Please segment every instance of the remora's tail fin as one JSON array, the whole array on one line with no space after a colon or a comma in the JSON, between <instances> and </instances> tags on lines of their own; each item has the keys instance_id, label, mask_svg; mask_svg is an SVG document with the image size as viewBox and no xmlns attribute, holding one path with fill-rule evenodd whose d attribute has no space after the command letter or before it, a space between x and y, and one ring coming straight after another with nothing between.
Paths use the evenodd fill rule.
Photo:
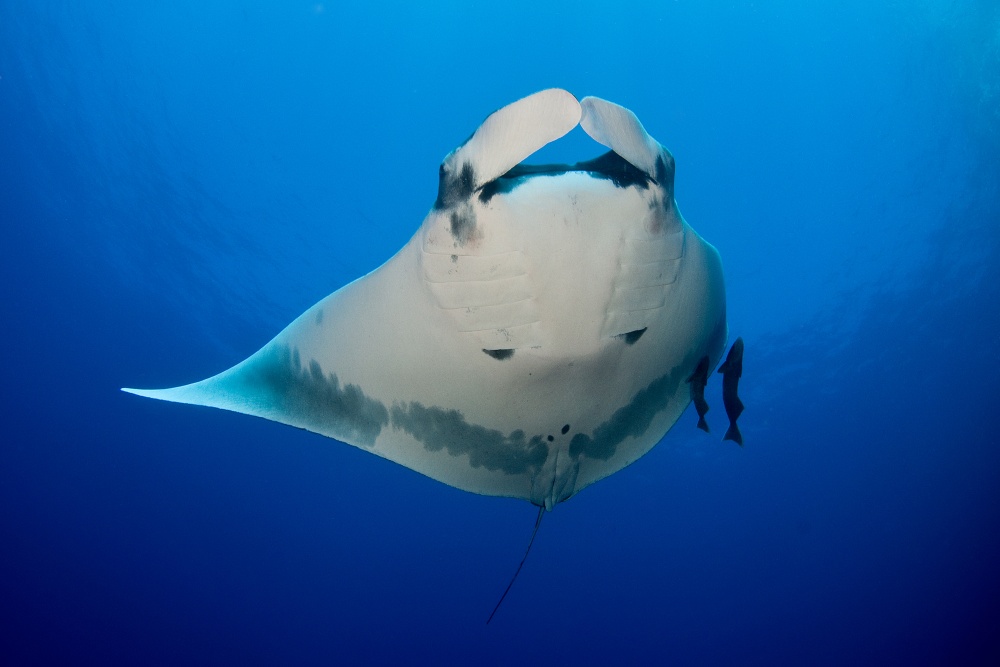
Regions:
<instances>
[{"instance_id":1,"label":"remora's tail fin","mask_svg":"<svg viewBox=\"0 0 1000 667\"><path fill-rule=\"evenodd\" d=\"M737 426L736 423L731 423L723 439L724 440L730 440L735 442L742 447L743 445L743 440L742 435Z\"/></svg>"},{"instance_id":2,"label":"remora's tail fin","mask_svg":"<svg viewBox=\"0 0 1000 667\"><path fill-rule=\"evenodd\" d=\"M710 432L709 426L703 416L700 416L698 422L697 427L707 433Z\"/></svg>"}]
</instances>

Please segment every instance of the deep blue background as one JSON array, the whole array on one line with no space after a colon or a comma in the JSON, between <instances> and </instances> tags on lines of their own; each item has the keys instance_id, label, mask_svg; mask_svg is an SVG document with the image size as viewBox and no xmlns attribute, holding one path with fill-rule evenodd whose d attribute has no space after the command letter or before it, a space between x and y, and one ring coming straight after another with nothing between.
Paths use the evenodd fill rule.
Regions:
<instances>
[{"instance_id":1,"label":"deep blue background","mask_svg":"<svg viewBox=\"0 0 1000 667\"><path fill-rule=\"evenodd\" d=\"M1000 363L1000 11L994 0L671 2L362 3L212 0L159 2L9 0L0 4L0 600L0 662L374 664L998 664L1000 658L1000 451L996 417ZM526 503L466 494L334 441L249 417L140 399L118 392L120 386L170 386L212 374L246 357L313 302L385 260L411 237L436 196L438 162L494 108L552 85L626 104L677 158L677 202L692 225L721 251L726 268L731 330L748 342L743 382L745 450L718 440L725 420L716 400L710 437L696 430L692 412L648 456L549 513L521 577L492 625L483 624L524 549L536 511ZM601 150L578 130L538 156L539 161L587 159Z\"/></svg>"}]
</instances>

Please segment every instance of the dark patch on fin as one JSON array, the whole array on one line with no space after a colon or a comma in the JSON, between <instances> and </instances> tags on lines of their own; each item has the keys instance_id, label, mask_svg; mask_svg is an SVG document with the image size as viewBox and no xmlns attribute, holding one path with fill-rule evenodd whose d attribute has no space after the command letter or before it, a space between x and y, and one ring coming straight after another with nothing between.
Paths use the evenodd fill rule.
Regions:
<instances>
[{"instance_id":1,"label":"dark patch on fin","mask_svg":"<svg viewBox=\"0 0 1000 667\"><path fill-rule=\"evenodd\" d=\"M475 170L471 163L463 162L457 173L452 173L447 167L445 163L441 164L439 170L439 193L434 205L435 210L450 208L470 198L474 191L475 185Z\"/></svg>"},{"instance_id":2,"label":"dark patch on fin","mask_svg":"<svg viewBox=\"0 0 1000 667\"><path fill-rule=\"evenodd\" d=\"M742 338L738 337L732 346L724 362L719 368L718 372L723 374L723 398L725 410L730 422L729 427L723 439L733 441L743 447L743 441L742 436L737 426L737 420L743 411L744 406L738 395L738 385L742 372L744 345Z\"/></svg>"},{"instance_id":3,"label":"dark patch on fin","mask_svg":"<svg viewBox=\"0 0 1000 667\"><path fill-rule=\"evenodd\" d=\"M567 424L562 427L561 432L563 435L567 434L570 429L570 426L571 425Z\"/></svg>"},{"instance_id":4,"label":"dark patch on fin","mask_svg":"<svg viewBox=\"0 0 1000 667\"><path fill-rule=\"evenodd\" d=\"M335 373L326 373L315 358L304 365L297 348L276 344L267 346L249 359L241 372L227 382L226 389L238 394L252 394L289 417L288 423L333 436L344 441L368 448L372 447L383 429L390 425L390 414L386 404L365 394L361 387L350 383L342 384Z\"/></svg>"},{"instance_id":5,"label":"dark patch on fin","mask_svg":"<svg viewBox=\"0 0 1000 667\"><path fill-rule=\"evenodd\" d=\"M483 349L482 351L489 356L497 360L505 360L510 358L514 355L515 349Z\"/></svg>"},{"instance_id":6,"label":"dark patch on fin","mask_svg":"<svg viewBox=\"0 0 1000 667\"><path fill-rule=\"evenodd\" d=\"M644 328L618 335L617 337L622 338L626 344L631 345L638 341L647 330L648 327L644 327Z\"/></svg>"},{"instance_id":7,"label":"dark patch on fin","mask_svg":"<svg viewBox=\"0 0 1000 667\"><path fill-rule=\"evenodd\" d=\"M614 455L619 444L629 437L639 437L648 429L655 416L667 406L684 379L678 367L651 382L636 393L628 404L618 409L606 420L589 433L576 432L570 442L569 453L571 457L586 456L590 458L605 461Z\"/></svg>"},{"instance_id":8,"label":"dark patch on fin","mask_svg":"<svg viewBox=\"0 0 1000 667\"><path fill-rule=\"evenodd\" d=\"M708 356L703 356L700 360L695 370L687 380L690 386L690 395L696 409L699 419L697 427L705 432L709 432L709 428L704 416L710 409L708 404L704 397L704 392L707 382L709 364L709 360Z\"/></svg>"},{"instance_id":9,"label":"dark patch on fin","mask_svg":"<svg viewBox=\"0 0 1000 667\"><path fill-rule=\"evenodd\" d=\"M665 198L666 202L672 202L674 193L675 163L672 155L661 152L660 156L657 158L655 166L655 179L668 196Z\"/></svg>"},{"instance_id":10,"label":"dark patch on fin","mask_svg":"<svg viewBox=\"0 0 1000 667\"><path fill-rule=\"evenodd\" d=\"M404 403L394 403L390 412L391 425L409 434L431 452L445 452L451 456L468 456L468 464L473 468L483 467L490 471L498 470L510 475L526 473L534 474L541 469L551 453L543 435L528 436L519 429L506 434L498 430L467 422L461 411L433 406L427 407L417 402Z\"/></svg>"},{"instance_id":11,"label":"dark patch on fin","mask_svg":"<svg viewBox=\"0 0 1000 667\"><path fill-rule=\"evenodd\" d=\"M475 213L470 206L456 207L450 214L450 231L453 237L459 245L463 246L478 236Z\"/></svg>"},{"instance_id":12,"label":"dark patch on fin","mask_svg":"<svg viewBox=\"0 0 1000 667\"><path fill-rule=\"evenodd\" d=\"M520 572L527 558L536 535L540 526L545 510L544 505L540 505L539 510L530 540L524 555L508 585L489 617L486 623L489 624L507 595L513 584Z\"/></svg>"}]
</instances>

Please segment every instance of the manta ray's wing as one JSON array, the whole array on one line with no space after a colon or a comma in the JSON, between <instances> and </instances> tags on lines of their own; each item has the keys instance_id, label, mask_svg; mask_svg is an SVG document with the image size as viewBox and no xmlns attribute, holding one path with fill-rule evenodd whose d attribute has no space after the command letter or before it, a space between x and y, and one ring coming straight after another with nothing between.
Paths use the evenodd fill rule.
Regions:
<instances>
[{"instance_id":1,"label":"manta ray's wing","mask_svg":"<svg viewBox=\"0 0 1000 667\"><path fill-rule=\"evenodd\" d=\"M258 416L313 431L367 450L460 489L485 494L518 497L549 508L642 455L659 440L688 404L687 378L703 355L717 362L726 338L724 295L719 257L676 213L672 198L673 161L626 109L589 97L581 104L567 91L552 89L530 96L492 113L467 142L445 157L436 204L410 242L382 267L319 301L250 358L212 378L172 389L125 391L162 400L215 407ZM518 164L542 146L564 135L582 121L587 132L615 153L579 167L526 172Z\"/></svg>"}]
</instances>

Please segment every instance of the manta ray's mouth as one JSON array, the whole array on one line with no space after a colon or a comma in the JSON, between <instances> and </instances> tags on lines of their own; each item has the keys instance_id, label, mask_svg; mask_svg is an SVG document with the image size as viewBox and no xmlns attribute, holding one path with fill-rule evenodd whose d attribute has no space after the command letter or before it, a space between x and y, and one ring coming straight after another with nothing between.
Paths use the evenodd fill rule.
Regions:
<instances>
[{"instance_id":1,"label":"manta ray's mouth","mask_svg":"<svg viewBox=\"0 0 1000 667\"><path fill-rule=\"evenodd\" d=\"M633 186L645 189L651 184L656 184L656 180L648 174L633 165L613 151L609 151L597 158L573 164L543 164L537 165L520 163L496 179L487 183L479 189L478 199L483 203L487 203L497 194L505 194L512 191L532 177L545 176L555 176L571 172L584 172L594 177L609 180L617 187L623 188Z\"/></svg>"},{"instance_id":2,"label":"manta ray's mouth","mask_svg":"<svg viewBox=\"0 0 1000 667\"><path fill-rule=\"evenodd\" d=\"M586 97L579 101L567 91L552 89L527 97L516 107L507 107L489 116L469 138L447 156L440 166L438 196L434 205L435 210L452 210L468 204L471 198L477 196L483 204L495 195L509 192L532 177L580 172L611 181L618 187L638 186L644 189L652 183L663 190L667 201L673 198L674 162L672 155L647 133L633 113L623 107L592 97ZM600 157L570 165L556 164L530 165L523 162L543 146L562 137L578 125L598 143L612 150Z\"/></svg>"}]
</instances>

